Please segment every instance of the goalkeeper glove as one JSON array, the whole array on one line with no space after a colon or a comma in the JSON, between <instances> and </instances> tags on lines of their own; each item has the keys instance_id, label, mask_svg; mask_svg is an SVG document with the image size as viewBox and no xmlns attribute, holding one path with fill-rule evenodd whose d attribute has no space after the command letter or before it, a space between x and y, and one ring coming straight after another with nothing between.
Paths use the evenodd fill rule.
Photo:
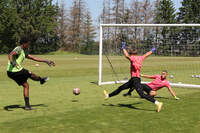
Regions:
<instances>
[{"instance_id":1,"label":"goalkeeper glove","mask_svg":"<svg viewBox=\"0 0 200 133\"><path fill-rule=\"evenodd\" d=\"M173 97L177 100L178 100L181 99L175 96Z\"/></svg>"},{"instance_id":2,"label":"goalkeeper glove","mask_svg":"<svg viewBox=\"0 0 200 133\"><path fill-rule=\"evenodd\" d=\"M55 66L55 63L53 61L45 60L45 64L46 62L51 68L51 66Z\"/></svg>"},{"instance_id":3,"label":"goalkeeper glove","mask_svg":"<svg viewBox=\"0 0 200 133\"><path fill-rule=\"evenodd\" d=\"M152 52L153 53L154 53L156 49L154 46L151 50Z\"/></svg>"},{"instance_id":4,"label":"goalkeeper glove","mask_svg":"<svg viewBox=\"0 0 200 133\"><path fill-rule=\"evenodd\" d=\"M126 45L126 43L124 42L122 42L122 49L125 49Z\"/></svg>"}]
</instances>

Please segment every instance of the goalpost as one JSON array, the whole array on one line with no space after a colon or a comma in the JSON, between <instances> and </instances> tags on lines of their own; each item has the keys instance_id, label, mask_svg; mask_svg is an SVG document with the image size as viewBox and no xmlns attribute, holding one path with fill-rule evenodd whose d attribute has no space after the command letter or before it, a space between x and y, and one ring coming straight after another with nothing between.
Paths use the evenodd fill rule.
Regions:
<instances>
[{"instance_id":1,"label":"goalpost","mask_svg":"<svg viewBox=\"0 0 200 133\"><path fill-rule=\"evenodd\" d=\"M146 64L143 65L141 73L146 74L152 75L156 74L160 74L162 69L169 69L166 67L170 67L168 79L170 82L171 86L178 87L196 88L200 88L200 71L196 70L200 68L200 58L197 56L200 56L200 24L100 24L100 30L99 53L99 76L98 85L114 84L119 83L123 83L127 82L130 77L129 69L129 61L125 59L121 51L121 43L122 39L129 42L130 45L137 46L140 50L140 54L144 54L144 52L148 52L152 46L157 46L157 52L155 56L147 58L151 58L151 60L147 61L148 66L150 64L152 66L144 68ZM118 67L118 66L113 65L113 62L117 62L118 59L120 63L126 66L119 65L123 70L127 69L124 73L126 73L126 77L119 78L118 76L118 72L114 69ZM104 82L102 79L103 75L103 70L112 73L115 77L114 81L106 77ZM154 62L154 60L158 60L157 64L163 60L163 64L153 66L150 62ZM103 68L103 62L108 62L108 65L106 65L106 68ZM115 36L115 40L111 40L111 36ZM183 74L185 72L185 78L182 82ZM181 66L180 71L177 67ZM107 53L103 51L112 51ZM112 69L107 70L109 66ZM141 83L145 83L149 81L144 81ZM113 52L115 49L117 52ZM192 69L189 71L186 69ZM106 76L110 76L107 73ZM119 75L124 75L123 73ZM107 59L107 61L102 61L105 60ZM106 45L110 45L106 47Z\"/></svg>"}]
</instances>

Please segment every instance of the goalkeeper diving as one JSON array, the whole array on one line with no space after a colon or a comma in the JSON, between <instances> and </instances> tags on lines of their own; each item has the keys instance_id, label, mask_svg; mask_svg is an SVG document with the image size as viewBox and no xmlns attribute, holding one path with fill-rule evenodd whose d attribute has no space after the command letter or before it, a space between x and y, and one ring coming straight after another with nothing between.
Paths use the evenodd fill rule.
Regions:
<instances>
[{"instance_id":1,"label":"goalkeeper diving","mask_svg":"<svg viewBox=\"0 0 200 133\"><path fill-rule=\"evenodd\" d=\"M107 99L119 94L122 90L128 89L134 87L139 95L140 97L144 98L149 101L153 103L157 106L157 112L160 112L163 104L162 102L158 102L158 101L154 99L154 97L148 94L145 94L143 90L143 86L141 84L140 72L142 65L143 60L145 59L153 53L154 53L156 49L153 47L150 51L146 53L142 56L137 56L137 51L138 50L129 48L129 53L127 52L126 47L126 43L124 42L122 42L122 48L124 55L130 62L130 67L131 79L129 79L129 81L122 85L112 92L108 94L106 90L104 90L105 99Z\"/></svg>"},{"instance_id":2,"label":"goalkeeper diving","mask_svg":"<svg viewBox=\"0 0 200 133\"><path fill-rule=\"evenodd\" d=\"M172 96L177 100L179 100L179 99L176 95L174 91L172 89L168 80L167 81L167 77L168 73L167 70L163 70L161 73L161 75L157 74L152 76L150 75L145 75L141 74L141 77L152 79L155 79L152 82L144 84L142 84L143 90L148 94L152 96L156 96L157 93L156 92L162 88L165 87L167 87ZM132 91L134 91L134 88L130 88L128 92L123 95L126 96L130 96Z\"/></svg>"}]
</instances>

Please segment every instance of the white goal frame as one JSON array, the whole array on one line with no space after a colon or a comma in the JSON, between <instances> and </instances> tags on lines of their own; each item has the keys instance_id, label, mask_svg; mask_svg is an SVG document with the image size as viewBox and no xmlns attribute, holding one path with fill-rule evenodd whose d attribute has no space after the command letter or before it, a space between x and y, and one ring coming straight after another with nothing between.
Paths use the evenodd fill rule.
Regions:
<instances>
[{"instance_id":1,"label":"white goal frame","mask_svg":"<svg viewBox=\"0 0 200 133\"><path fill-rule=\"evenodd\" d=\"M99 74L98 85L114 84L119 83L124 83L128 81L128 80L112 81L102 82L102 58L103 42L103 27L174 27L178 26L187 27L200 27L200 24L100 24L100 32L99 49ZM200 85L189 84L175 83L170 83L171 86L178 87L196 88L200 88ZM141 82L144 83L148 83L146 82Z\"/></svg>"}]
</instances>

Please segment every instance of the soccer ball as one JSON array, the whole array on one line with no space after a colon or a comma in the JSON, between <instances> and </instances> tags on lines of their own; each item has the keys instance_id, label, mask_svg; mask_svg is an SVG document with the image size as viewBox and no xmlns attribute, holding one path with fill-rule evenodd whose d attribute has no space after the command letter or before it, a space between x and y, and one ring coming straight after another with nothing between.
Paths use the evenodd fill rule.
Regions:
<instances>
[{"instance_id":1,"label":"soccer ball","mask_svg":"<svg viewBox=\"0 0 200 133\"><path fill-rule=\"evenodd\" d=\"M35 67L39 67L39 64L35 64Z\"/></svg>"},{"instance_id":2,"label":"soccer ball","mask_svg":"<svg viewBox=\"0 0 200 133\"><path fill-rule=\"evenodd\" d=\"M74 88L73 91L74 96L75 95L79 95L80 93L80 88Z\"/></svg>"}]
</instances>

